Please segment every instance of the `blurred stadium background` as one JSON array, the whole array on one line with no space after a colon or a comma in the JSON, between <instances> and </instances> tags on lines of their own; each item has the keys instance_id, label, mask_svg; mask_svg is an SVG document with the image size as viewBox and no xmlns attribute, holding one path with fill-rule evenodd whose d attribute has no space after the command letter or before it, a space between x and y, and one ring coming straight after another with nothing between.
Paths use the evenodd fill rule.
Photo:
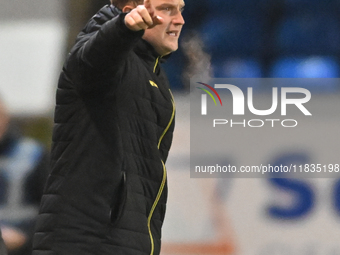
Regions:
<instances>
[{"instance_id":1,"label":"blurred stadium background","mask_svg":"<svg viewBox=\"0 0 340 255\"><path fill-rule=\"evenodd\" d=\"M338 239L340 232L340 186L337 179L320 180L315 179L284 183L261 179L189 179L189 155L190 131L188 94L190 89L190 77L196 73L214 77L257 78L340 78L340 0L186 0L184 15L186 22L180 42L180 48L165 65L177 103L177 127L172 153L169 159L169 201L167 218L164 228L163 255L202 254L281 255L340 255L340 246ZM0 93L14 119L26 135L36 138L49 146L53 120L54 94L59 72L67 53L84 24L108 0L32 0L28 1L10 0L0 0ZM310 90L314 96L324 98L333 114L322 120L334 133L338 126L339 83L324 84L311 84ZM310 145L307 139L293 149L285 147L285 153L292 152L303 158L338 150L337 137L327 138L333 144L317 147L318 142L325 142L322 137L314 137L311 128ZM281 144L275 144L271 149L260 154L267 155L280 148ZM230 159L248 155L227 155Z\"/></svg>"}]
</instances>

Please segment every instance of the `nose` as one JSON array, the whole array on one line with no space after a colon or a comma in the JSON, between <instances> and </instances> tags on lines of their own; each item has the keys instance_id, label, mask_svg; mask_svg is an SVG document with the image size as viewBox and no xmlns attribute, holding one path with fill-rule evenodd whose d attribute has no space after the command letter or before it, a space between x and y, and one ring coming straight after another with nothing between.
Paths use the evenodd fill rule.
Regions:
<instances>
[{"instance_id":1,"label":"nose","mask_svg":"<svg viewBox=\"0 0 340 255\"><path fill-rule=\"evenodd\" d=\"M182 12L179 11L175 17L174 16L173 23L176 25L184 25L185 23L184 19L182 15Z\"/></svg>"}]
</instances>

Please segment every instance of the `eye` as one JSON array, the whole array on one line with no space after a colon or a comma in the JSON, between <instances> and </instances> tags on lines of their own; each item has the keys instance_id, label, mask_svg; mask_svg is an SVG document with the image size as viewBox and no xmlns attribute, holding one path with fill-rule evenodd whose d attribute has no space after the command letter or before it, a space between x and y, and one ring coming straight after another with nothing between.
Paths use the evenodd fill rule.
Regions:
<instances>
[{"instance_id":1,"label":"eye","mask_svg":"<svg viewBox=\"0 0 340 255\"><path fill-rule=\"evenodd\" d=\"M166 5L164 7L163 5L160 9L160 10L168 15L174 15L177 9L175 7Z\"/></svg>"}]
</instances>

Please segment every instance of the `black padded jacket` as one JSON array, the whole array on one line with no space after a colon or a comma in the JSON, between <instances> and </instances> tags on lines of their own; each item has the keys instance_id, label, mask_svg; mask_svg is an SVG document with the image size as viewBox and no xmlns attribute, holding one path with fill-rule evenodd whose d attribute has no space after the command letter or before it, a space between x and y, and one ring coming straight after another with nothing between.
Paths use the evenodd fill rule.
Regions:
<instances>
[{"instance_id":1,"label":"black padded jacket","mask_svg":"<svg viewBox=\"0 0 340 255\"><path fill-rule=\"evenodd\" d=\"M165 213L167 196L167 184L165 163L171 144L174 126L175 106L165 73L160 66L161 57L155 52L152 46L142 39L143 31L133 32L126 28L123 14L114 6L105 6L93 17L78 36L65 64L60 77L57 92L53 135L51 171L42 200L33 243L33 255L155 255L160 253L161 237L161 229Z\"/></svg>"}]
</instances>

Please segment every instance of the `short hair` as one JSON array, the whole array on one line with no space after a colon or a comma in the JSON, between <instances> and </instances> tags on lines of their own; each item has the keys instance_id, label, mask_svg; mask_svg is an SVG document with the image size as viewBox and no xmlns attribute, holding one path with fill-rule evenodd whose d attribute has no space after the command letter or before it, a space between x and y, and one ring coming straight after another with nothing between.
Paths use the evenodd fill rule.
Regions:
<instances>
[{"instance_id":1,"label":"short hair","mask_svg":"<svg viewBox=\"0 0 340 255\"><path fill-rule=\"evenodd\" d=\"M143 4L143 0L110 0L112 5L113 5L121 9L123 9L124 6L130 2L133 2L137 4L138 5Z\"/></svg>"}]
</instances>

